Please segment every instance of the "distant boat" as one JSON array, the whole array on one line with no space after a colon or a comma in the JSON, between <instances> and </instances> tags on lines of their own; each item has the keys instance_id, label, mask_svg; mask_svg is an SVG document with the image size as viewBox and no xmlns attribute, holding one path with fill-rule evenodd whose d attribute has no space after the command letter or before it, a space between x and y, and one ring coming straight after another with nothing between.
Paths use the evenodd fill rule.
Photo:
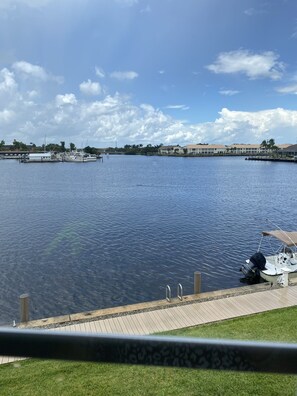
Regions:
<instances>
[{"instance_id":1,"label":"distant boat","mask_svg":"<svg viewBox=\"0 0 297 396\"><path fill-rule=\"evenodd\" d=\"M52 152L44 152L42 153L30 153L23 156L20 160L20 162L27 163L46 163L61 162L62 159L56 154Z\"/></svg>"},{"instance_id":2,"label":"distant boat","mask_svg":"<svg viewBox=\"0 0 297 396\"><path fill-rule=\"evenodd\" d=\"M78 163L85 162L94 162L97 160L97 156L92 154L86 153L83 151L72 151L68 153L65 153L63 159L66 162L80 162Z\"/></svg>"}]
</instances>

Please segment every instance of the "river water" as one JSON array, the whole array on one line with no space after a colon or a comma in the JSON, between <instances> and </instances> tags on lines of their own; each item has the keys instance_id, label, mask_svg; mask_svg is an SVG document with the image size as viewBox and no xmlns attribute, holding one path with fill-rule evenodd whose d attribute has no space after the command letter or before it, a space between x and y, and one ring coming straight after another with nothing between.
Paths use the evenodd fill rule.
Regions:
<instances>
[{"instance_id":1,"label":"river water","mask_svg":"<svg viewBox=\"0 0 297 396\"><path fill-rule=\"evenodd\" d=\"M239 270L241 263L258 249L261 230L275 228L266 219L287 230L296 230L296 204L297 164L247 161L243 157L199 158L183 158L128 156L108 156L103 162L85 163L24 164L14 160L0 160L0 248L0 324L8 324L19 320L19 295L29 293L31 319L97 309L165 298L165 286L169 284L175 296L177 284L181 283L185 294L193 293L193 275L196 270L202 272L202 290L207 291L241 286Z\"/></svg>"}]
</instances>

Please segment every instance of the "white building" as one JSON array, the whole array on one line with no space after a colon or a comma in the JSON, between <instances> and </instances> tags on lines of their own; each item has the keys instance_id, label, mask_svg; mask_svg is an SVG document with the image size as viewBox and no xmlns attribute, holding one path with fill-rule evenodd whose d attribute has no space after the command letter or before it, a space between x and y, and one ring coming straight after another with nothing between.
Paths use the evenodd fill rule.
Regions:
<instances>
[{"instance_id":1,"label":"white building","mask_svg":"<svg viewBox=\"0 0 297 396\"><path fill-rule=\"evenodd\" d=\"M169 155L180 154L184 154L183 148L178 145L176 146L172 145L170 146L161 146L159 149L159 153L162 155Z\"/></svg>"},{"instance_id":2,"label":"white building","mask_svg":"<svg viewBox=\"0 0 297 396\"><path fill-rule=\"evenodd\" d=\"M219 145L199 144L191 144L186 146L185 145L186 153L189 155L205 155L222 154L226 152L227 148L225 145Z\"/></svg>"}]
</instances>

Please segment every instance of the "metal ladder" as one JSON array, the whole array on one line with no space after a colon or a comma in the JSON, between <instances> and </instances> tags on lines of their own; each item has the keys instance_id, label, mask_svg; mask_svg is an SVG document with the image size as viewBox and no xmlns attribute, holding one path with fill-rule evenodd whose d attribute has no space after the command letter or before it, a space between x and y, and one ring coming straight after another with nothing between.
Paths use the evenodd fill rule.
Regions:
<instances>
[{"instance_id":1,"label":"metal ladder","mask_svg":"<svg viewBox=\"0 0 297 396\"><path fill-rule=\"evenodd\" d=\"M183 288L181 284L182 283L178 283L177 288L177 296L180 301L184 300L183 299ZM166 299L169 303L171 301L172 297L171 289L169 285L166 285Z\"/></svg>"}]
</instances>

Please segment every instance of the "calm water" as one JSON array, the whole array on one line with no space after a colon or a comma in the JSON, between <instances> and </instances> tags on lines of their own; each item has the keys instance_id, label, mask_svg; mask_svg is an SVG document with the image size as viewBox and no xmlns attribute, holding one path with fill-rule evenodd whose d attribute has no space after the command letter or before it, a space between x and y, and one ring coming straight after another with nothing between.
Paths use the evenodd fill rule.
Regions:
<instances>
[{"instance_id":1,"label":"calm water","mask_svg":"<svg viewBox=\"0 0 297 396\"><path fill-rule=\"evenodd\" d=\"M19 295L29 292L31 299L31 319L165 298L165 286L169 283L175 296L177 282L182 283L185 295L193 292L193 271L202 271L204 291L241 286L239 268L242 262L257 250L261 230L274 227L265 222L266 217L287 230L296 229L296 202L297 164L246 161L242 158L180 158L125 156L111 156L102 162L81 164L69 163L45 164L21 164L14 160L0 160L0 216L1 220L0 235L1 246L0 267L0 323L11 323L13 319L19 321Z\"/></svg>"}]
</instances>

